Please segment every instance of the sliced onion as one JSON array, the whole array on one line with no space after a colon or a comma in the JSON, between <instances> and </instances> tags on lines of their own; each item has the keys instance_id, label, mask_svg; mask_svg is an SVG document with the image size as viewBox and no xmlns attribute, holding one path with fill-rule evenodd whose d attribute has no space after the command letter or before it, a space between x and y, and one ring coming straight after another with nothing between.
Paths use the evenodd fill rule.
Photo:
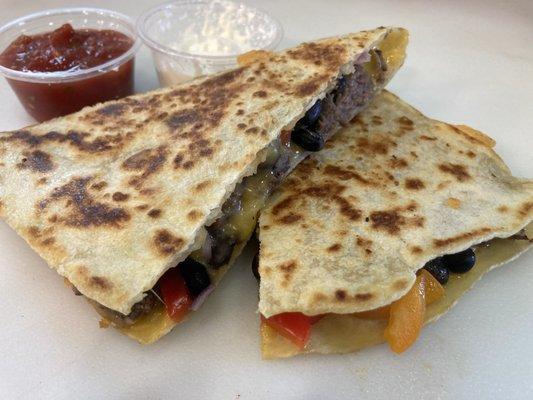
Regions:
<instances>
[{"instance_id":1,"label":"sliced onion","mask_svg":"<svg viewBox=\"0 0 533 400\"><path fill-rule=\"evenodd\" d=\"M362 64L370 61L371 60L371 56L369 52L367 51L365 51L365 52L359 55L355 62L357 64Z\"/></svg>"},{"instance_id":2,"label":"sliced onion","mask_svg":"<svg viewBox=\"0 0 533 400\"><path fill-rule=\"evenodd\" d=\"M195 311L199 309L200 307L204 302L212 291L214 290L215 286L211 284L195 298L193 302L190 307L190 310Z\"/></svg>"},{"instance_id":3,"label":"sliced onion","mask_svg":"<svg viewBox=\"0 0 533 400\"><path fill-rule=\"evenodd\" d=\"M214 244L214 241L211 235L208 233L202 246L201 251L204 260L210 260L212 255L212 248Z\"/></svg>"}]
</instances>

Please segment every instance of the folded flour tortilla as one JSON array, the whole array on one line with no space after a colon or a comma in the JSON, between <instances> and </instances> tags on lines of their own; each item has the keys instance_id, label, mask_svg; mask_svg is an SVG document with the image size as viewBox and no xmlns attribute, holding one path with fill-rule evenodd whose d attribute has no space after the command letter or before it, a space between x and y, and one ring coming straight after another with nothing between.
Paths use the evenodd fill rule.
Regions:
<instances>
[{"instance_id":1,"label":"folded flour tortilla","mask_svg":"<svg viewBox=\"0 0 533 400\"><path fill-rule=\"evenodd\" d=\"M387 320L361 318L353 314L389 305L406 294L414 283L417 271L432 259L474 247L477 261L473 269L462 275L451 275L443 298L427 306L425 322L431 322L448 310L484 273L515 258L532 245L524 234L512 236L527 226L533 218L533 181L515 178L493 149L494 141L483 134L465 126L456 126L429 119L391 93L383 91L372 104L329 142L324 150L308 158L285 180L261 214L259 225L260 252L259 256L260 292L259 312L266 317L288 312L299 312L310 316L326 314L321 320L312 326L311 338L302 350L264 322L261 327L262 353L265 358L286 357L302 353L345 353L383 342ZM533 237L531 225L525 231L529 239Z\"/></svg>"}]
</instances>

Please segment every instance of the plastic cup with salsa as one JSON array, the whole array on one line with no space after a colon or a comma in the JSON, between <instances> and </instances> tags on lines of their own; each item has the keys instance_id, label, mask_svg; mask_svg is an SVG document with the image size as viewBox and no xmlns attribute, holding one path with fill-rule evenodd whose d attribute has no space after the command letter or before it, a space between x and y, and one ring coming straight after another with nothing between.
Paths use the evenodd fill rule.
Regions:
<instances>
[{"instance_id":1,"label":"plastic cup with salsa","mask_svg":"<svg viewBox=\"0 0 533 400\"><path fill-rule=\"evenodd\" d=\"M140 40L137 36L134 23L129 17L109 10L90 8L63 8L36 13L13 21L0 28L0 72L7 80L28 113L40 122L77 111L84 107L108 100L121 98L134 93L134 57L140 45Z\"/></svg>"}]
</instances>

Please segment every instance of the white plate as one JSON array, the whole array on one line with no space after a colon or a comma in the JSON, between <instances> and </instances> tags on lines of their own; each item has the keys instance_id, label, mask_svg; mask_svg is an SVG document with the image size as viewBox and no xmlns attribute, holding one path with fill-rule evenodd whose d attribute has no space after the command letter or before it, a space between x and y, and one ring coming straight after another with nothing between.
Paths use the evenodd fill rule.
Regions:
<instances>
[{"instance_id":1,"label":"white plate","mask_svg":"<svg viewBox=\"0 0 533 400\"><path fill-rule=\"evenodd\" d=\"M384 345L355 354L342 356L309 356L274 362L260 361L259 348L256 283L249 269L249 257L243 256L199 313L154 346L141 347L113 330L98 329L97 316L85 301L71 293L56 274L5 224L0 222L0 297L3 319L0 334L0 398L156 399L160 398L289 399L369 398L490 399L533 399L533 264L532 252L485 277L449 314L425 329L414 347L400 357L393 354ZM415 2L281 0L273 2L252 2L278 16L285 29L284 47L305 40L383 25L401 25L411 30L408 60L389 88L428 115L449 122L466 123L489 134L498 141L497 149L516 175L533 177L533 132L533 7L530 1L510 3L481 1ZM0 85L0 130L17 129L32 122L26 115L3 79ZM64 5L67 1L38 1L0 0L0 24L29 12ZM148 53L144 49L138 61L138 88L144 90L155 86L156 80ZM112 7L135 17L154 1L92 1L93 6Z\"/></svg>"}]
</instances>

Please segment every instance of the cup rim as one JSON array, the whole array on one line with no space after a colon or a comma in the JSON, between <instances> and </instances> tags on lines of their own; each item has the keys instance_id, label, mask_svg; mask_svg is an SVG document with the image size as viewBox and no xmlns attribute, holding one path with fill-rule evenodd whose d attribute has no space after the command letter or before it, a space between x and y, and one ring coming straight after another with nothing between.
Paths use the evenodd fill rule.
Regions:
<instances>
[{"instance_id":1,"label":"cup rim","mask_svg":"<svg viewBox=\"0 0 533 400\"><path fill-rule=\"evenodd\" d=\"M72 72L65 71L43 72L22 71L16 70L0 65L0 74L7 78L21 81L47 83L52 83L72 81L84 79L106 72L113 69L131 59L139 49L142 43L136 29L134 20L126 15L118 12L102 8L88 7L65 7L63 8L56 8L30 14L11 21L0 27L0 35L1 35L13 28L24 25L25 23L41 19L45 17L60 15L87 14L99 14L103 16L117 20L127 25L130 30L129 35L134 41L131 47L124 53L117 57L96 66L90 68L77 70Z\"/></svg>"},{"instance_id":2,"label":"cup rim","mask_svg":"<svg viewBox=\"0 0 533 400\"><path fill-rule=\"evenodd\" d=\"M163 10L178 6L193 4L209 4L209 1L203 0L178 0L163 3L150 8L143 12L137 20L137 30L144 43L153 50L158 51L174 58L199 59L217 62L222 62L235 63L235 58L240 54L224 55L207 55L175 50L151 38L146 31L146 23L149 17ZM259 14L266 16L275 27L275 34L273 39L269 42L267 46L262 47L261 50L273 50L282 40L284 33L282 25L277 19L267 12L261 9L244 3L232 1L234 3L248 8Z\"/></svg>"}]
</instances>

